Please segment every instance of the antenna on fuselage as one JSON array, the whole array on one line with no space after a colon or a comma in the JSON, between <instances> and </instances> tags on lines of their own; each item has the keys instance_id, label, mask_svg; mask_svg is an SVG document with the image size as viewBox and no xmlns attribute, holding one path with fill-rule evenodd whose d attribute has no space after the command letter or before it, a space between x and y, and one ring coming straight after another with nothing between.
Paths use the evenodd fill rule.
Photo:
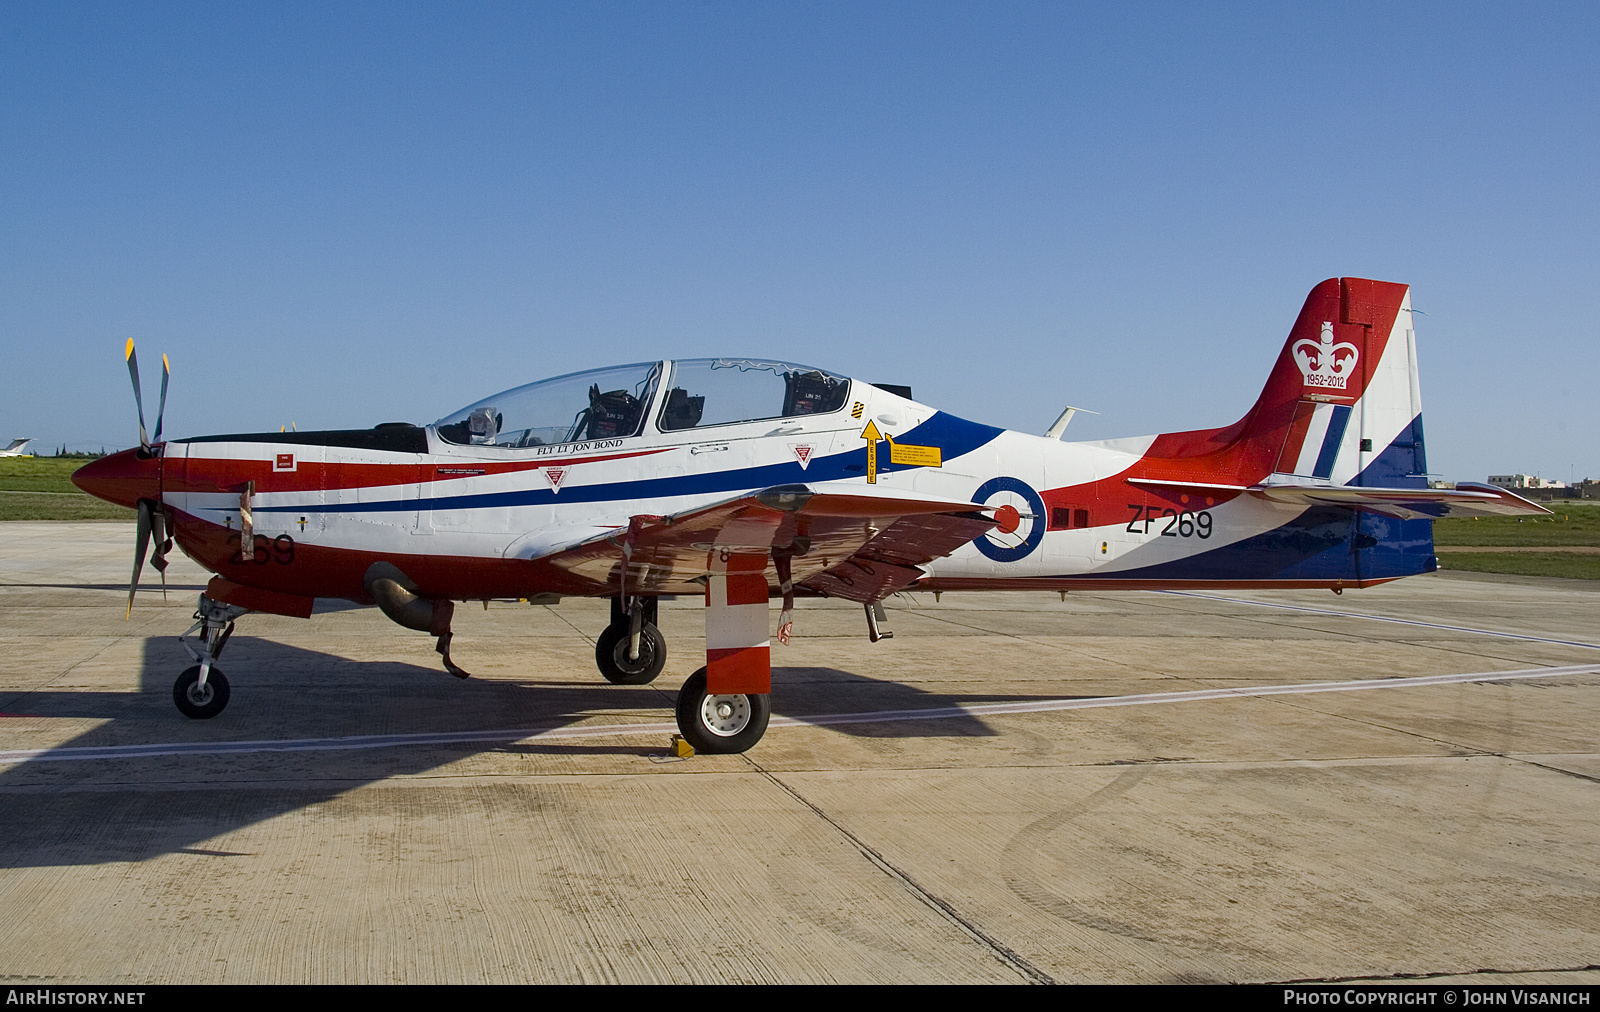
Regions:
<instances>
[{"instance_id":1,"label":"antenna on fuselage","mask_svg":"<svg viewBox=\"0 0 1600 1012\"><path fill-rule=\"evenodd\" d=\"M1060 439L1074 415L1080 411L1090 414L1100 414L1093 411L1068 405L1057 419L1044 434L1045 438Z\"/></svg>"}]
</instances>

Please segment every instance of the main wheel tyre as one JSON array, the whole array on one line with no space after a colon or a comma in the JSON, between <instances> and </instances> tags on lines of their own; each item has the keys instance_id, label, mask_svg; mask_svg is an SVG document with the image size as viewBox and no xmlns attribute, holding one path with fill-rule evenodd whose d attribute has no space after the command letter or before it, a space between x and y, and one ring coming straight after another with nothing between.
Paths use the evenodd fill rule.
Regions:
<instances>
[{"instance_id":1,"label":"main wheel tyre","mask_svg":"<svg viewBox=\"0 0 1600 1012\"><path fill-rule=\"evenodd\" d=\"M600 672L609 681L615 684L639 685L653 681L663 670L666 659L666 646L664 637L654 624L646 622L642 627L637 660L629 660L629 628L627 624L611 624L600 634L596 646L596 662Z\"/></svg>"},{"instance_id":2,"label":"main wheel tyre","mask_svg":"<svg viewBox=\"0 0 1600 1012\"><path fill-rule=\"evenodd\" d=\"M764 735L771 713L770 696L766 694L707 695L707 670L703 667L692 674L681 689L676 704L676 719L683 737L699 752L710 754L731 754L742 753L755 745Z\"/></svg>"},{"instance_id":3,"label":"main wheel tyre","mask_svg":"<svg viewBox=\"0 0 1600 1012\"><path fill-rule=\"evenodd\" d=\"M208 719L217 715L226 707L230 697L229 683L221 670L214 666L210 668L204 685L199 684L200 667L196 665L184 671L175 682L173 689L173 699L179 711L191 719Z\"/></svg>"}]
</instances>

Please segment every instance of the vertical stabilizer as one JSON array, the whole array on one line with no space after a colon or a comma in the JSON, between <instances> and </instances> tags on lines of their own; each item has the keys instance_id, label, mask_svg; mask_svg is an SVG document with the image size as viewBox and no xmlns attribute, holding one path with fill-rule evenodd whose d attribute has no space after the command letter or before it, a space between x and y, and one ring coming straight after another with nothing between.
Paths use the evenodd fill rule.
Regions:
<instances>
[{"instance_id":1,"label":"vertical stabilizer","mask_svg":"<svg viewBox=\"0 0 1600 1012\"><path fill-rule=\"evenodd\" d=\"M1165 474L1201 481L1246 485L1275 481L1318 482L1406 487L1426 484L1415 345L1408 286L1357 278L1336 278L1321 282L1311 291L1280 352L1260 397L1243 419L1228 428L1158 435L1145 457L1163 461Z\"/></svg>"}]
</instances>

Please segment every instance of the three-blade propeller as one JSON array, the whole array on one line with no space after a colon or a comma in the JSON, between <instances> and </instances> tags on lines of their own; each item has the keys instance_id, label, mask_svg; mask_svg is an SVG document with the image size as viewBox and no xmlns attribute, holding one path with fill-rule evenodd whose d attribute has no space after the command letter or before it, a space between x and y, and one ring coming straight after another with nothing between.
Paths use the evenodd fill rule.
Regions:
<instances>
[{"instance_id":1,"label":"three-blade propeller","mask_svg":"<svg viewBox=\"0 0 1600 1012\"><path fill-rule=\"evenodd\" d=\"M165 515L158 502L148 499L140 499L137 504L136 549L125 619L131 616L131 610L141 572L153 536L156 545L150 564L162 575L163 598L166 593L165 573L168 564L166 558L174 544L167 530ZM161 441L165 404L171 370L166 356L162 354L163 368L158 412L153 439L147 434L142 406L142 395L134 343L130 337L125 344L125 356L133 388L138 413L140 445L142 450L149 452L154 444Z\"/></svg>"}]
</instances>

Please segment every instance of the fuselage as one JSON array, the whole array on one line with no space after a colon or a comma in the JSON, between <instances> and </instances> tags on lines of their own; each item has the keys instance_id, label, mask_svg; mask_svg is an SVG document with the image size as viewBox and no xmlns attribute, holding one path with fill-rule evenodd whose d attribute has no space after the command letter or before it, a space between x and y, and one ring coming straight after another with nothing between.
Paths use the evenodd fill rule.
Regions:
<instances>
[{"instance_id":1,"label":"fuselage","mask_svg":"<svg viewBox=\"0 0 1600 1012\"><path fill-rule=\"evenodd\" d=\"M179 546L202 565L233 583L302 596L366 600L363 575L375 560L395 561L426 596L459 600L615 594L618 588L540 562L563 546L624 526L633 515L669 516L776 485L840 483L999 508L1000 528L930 564L919 586L930 590L1178 586L1343 587L1378 582L1432 569L1431 525L1336 509L1293 507L1227 491L1207 495L1142 488L1127 479L1169 476L1205 453L1176 457L1157 436L1098 443L1069 443L967 421L866 383L842 378L844 399L829 410L687 426L669 411L674 382L654 382L640 403L637 430L611 436L505 445L464 437L466 421L348 431L225 435L169 441L148 452L126 451L84 469L80 484L105 498L120 472L119 502L153 497L163 506ZM1346 452L1336 440L1328 471L1360 477L1412 420L1396 414L1354 445L1381 449ZM258 552L249 560L239 550L242 505L250 509ZM656 593L700 593L697 584L654 586ZM670 361L657 366L661 378L677 376ZM1224 430L1185 434L1192 444Z\"/></svg>"},{"instance_id":2,"label":"fuselage","mask_svg":"<svg viewBox=\"0 0 1600 1012\"><path fill-rule=\"evenodd\" d=\"M1544 513L1503 490L1429 489L1409 297L1405 285L1338 277L1313 287L1253 406L1232 426L1092 443L1067 443L968 421L912 400L909 389L877 386L811 367L751 357L645 362L569 374L499 392L428 425L392 424L357 430L219 435L161 442L166 368L152 441L140 413L140 447L98 460L73 475L83 490L137 510L130 611L150 541L154 568L165 570L169 538L213 573L182 643L196 663L175 680L173 702L188 718L210 719L227 705L230 683L216 665L238 618L253 611L309 618L319 597L374 604L397 625L430 635L449 674L470 677L451 657L456 601L608 596L612 618L595 642L596 667L610 683L643 686L664 672L667 642L656 622L659 596L685 594L703 598L706 664L683 680L674 709L683 744L706 753L741 753L759 742L771 715L771 640L790 641L797 594L825 595L864 605L870 642L884 638L882 599L903 590L1364 586L1434 569L1431 517ZM131 340L124 353L137 395L138 367ZM774 633L770 600L781 600Z\"/></svg>"}]
</instances>

